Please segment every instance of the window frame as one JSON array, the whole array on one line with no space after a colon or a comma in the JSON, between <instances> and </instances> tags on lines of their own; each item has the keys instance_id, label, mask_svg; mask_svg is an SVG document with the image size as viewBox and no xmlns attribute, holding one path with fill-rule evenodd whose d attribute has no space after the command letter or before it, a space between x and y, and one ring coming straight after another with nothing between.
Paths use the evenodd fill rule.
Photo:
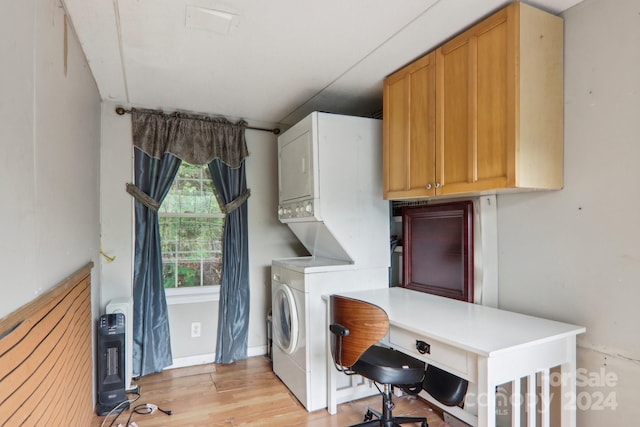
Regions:
<instances>
[{"instance_id":1,"label":"window frame","mask_svg":"<svg viewBox=\"0 0 640 427\"><path fill-rule=\"evenodd\" d=\"M163 288L168 305L198 302L213 301L219 301L220 288L221 284L209 285L203 285L202 269L201 268L200 286L194 286ZM220 218L222 221L222 227L224 230L224 223L226 219L226 214L222 212L222 208L220 200L206 165L194 165L183 161L180 168L185 164L199 167L201 171L200 177L196 178L179 178L178 173L172 184L172 188L177 180L206 182L207 178L211 184L214 192L215 197L221 212L207 213L194 213L190 212L182 213L158 211L158 219L160 223L161 218ZM224 231L219 241L224 245ZM162 251L163 260L166 252ZM162 263L164 270L164 259Z\"/></svg>"},{"instance_id":2,"label":"window frame","mask_svg":"<svg viewBox=\"0 0 640 427\"><path fill-rule=\"evenodd\" d=\"M210 286L174 288L164 288L166 300L168 305L172 305L207 302L219 302L221 285L212 285Z\"/></svg>"}]
</instances>

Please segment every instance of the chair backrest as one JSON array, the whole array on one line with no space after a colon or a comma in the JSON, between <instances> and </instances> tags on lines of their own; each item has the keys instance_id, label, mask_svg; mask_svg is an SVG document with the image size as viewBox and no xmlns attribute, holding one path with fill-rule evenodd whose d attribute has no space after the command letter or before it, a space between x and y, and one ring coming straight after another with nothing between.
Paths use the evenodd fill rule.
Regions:
<instances>
[{"instance_id":1,"label":"chair backrest","mask_svg":"<svg viewBox=\"0 0 640 427\"><path fill-rule=\"evenodd\" d=\"M381 308L368 302L336 295L330 295L330 324L339 324L349 329L349 334L343 337L341 346L337 345L339 339L332 333L331 346L332 355L336 364L340 364L345 367L352 367L363 353L370 347L387 335L389 328L389 321L386 312Z\"/></svg>"}]
</instances>

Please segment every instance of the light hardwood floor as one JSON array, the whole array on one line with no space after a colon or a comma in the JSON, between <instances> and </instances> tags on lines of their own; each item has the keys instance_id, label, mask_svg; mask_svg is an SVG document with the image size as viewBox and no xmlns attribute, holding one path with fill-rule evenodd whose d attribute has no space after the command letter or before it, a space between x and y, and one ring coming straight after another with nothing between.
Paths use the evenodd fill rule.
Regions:
<instances>
[{"instance_id":1,"label":"light hardwood floor","mask_svg":"<svg viewBox=\"0 0 640 427\"><path fill-rule=\"evenodd\" d=\"M173 411L171 417L159 411L149 415L133 414L132 420L140 427L151 427L172 426L178 427L199 426L216 427L247 426L292 427L304 426L313 427L342 427L360 422L368 405L380 410L381 399L378 395L364 399L339 405L337 414L331 417L325 409L309 413L273 373L268 359L259 355L231 365L218 365L212 364L169 370L141 378L138 382L141 394L140 399L131 406L147 403L152 403L164 409ZM447 427L440 416L419 398L405 396L400 398L394 398L396 415L407 415L426 416L430 427ZM127 421L131 411L125 411L117 420L114 426ZM95 416L91 427L99 427L104 422L104 417ZM109 426L114 417L108 417L104 426Z\"/></svg>"}]
</instances>

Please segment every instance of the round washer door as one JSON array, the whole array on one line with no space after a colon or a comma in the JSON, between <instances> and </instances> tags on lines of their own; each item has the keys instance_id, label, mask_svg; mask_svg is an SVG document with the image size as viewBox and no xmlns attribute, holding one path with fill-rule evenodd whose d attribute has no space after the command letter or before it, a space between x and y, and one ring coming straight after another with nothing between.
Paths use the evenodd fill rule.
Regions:
<instances>
[{"instance_id":1,"label":"round washer door","mask_svg":"<svg viewBox=\"0 0 640 427\"><path fill-rule=\"evenodd\" d=\"M286 284L282 284L277 287L273 296L272 306L272 311L273 321L272 325L276 343L287 355L292 353L297 349L299 330L299 326L298 313L294 296L292 291Z\"/></svg>"}]
</instances>

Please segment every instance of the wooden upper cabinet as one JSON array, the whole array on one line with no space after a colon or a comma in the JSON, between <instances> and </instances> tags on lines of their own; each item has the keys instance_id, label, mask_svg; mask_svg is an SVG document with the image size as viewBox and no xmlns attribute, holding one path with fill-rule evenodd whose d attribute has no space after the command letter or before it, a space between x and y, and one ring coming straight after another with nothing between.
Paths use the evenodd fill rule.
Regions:
<instances>
[{"instance_id":1,"label":"wooden upper cabinet","mask_svg":"<svg viewBox=\"0 0 640 427\"><path fill-rule=\"evenodd\" d=\"M433 179L435 174L435 54L429 54L390 76L384 81L383 108L383 174L385 199L412 197L417 198L434 196L436 193Z\"/></svg>"},{"instance_id":2,"label":"wooden upper cabinet","mask_svg":"<svg viewBox=\"0 0 640 427\"><path fill-rule=\"evenodd\" d=\"M521 3L513 3L460 34L431 53L387 78L384 87L384 112L385 130L395 129L384 134L384 177L385 199L403 199L449 195L544 189L561 189L563 184L563 23L560 18ZM393 89L407 70L427 58L432 70L435 61L435 89L421 92L401 92ZM427 110L432 117L425 119L407 110L411 105L420 104L413 98L421 96L429 106L435 92L435 107ZM412 138L415 126L430 128L431 119L435 122L434 134L426 133L427 137ZM417 194L418 182L410 179L420 175L425 186L432 182L433 192ZM433 163L422 169L428 176L422 176L415 170L421 162L430 162L433 154ZM392 156L401 144L397 141L405 141L404 158ZM429 155L415 148L405 149L419 143L423 150L432 150ZM401 115L392 111L402 104ZM413 152L420 153L420 161L413 158Z\"/></svg>"}]
</instances>

